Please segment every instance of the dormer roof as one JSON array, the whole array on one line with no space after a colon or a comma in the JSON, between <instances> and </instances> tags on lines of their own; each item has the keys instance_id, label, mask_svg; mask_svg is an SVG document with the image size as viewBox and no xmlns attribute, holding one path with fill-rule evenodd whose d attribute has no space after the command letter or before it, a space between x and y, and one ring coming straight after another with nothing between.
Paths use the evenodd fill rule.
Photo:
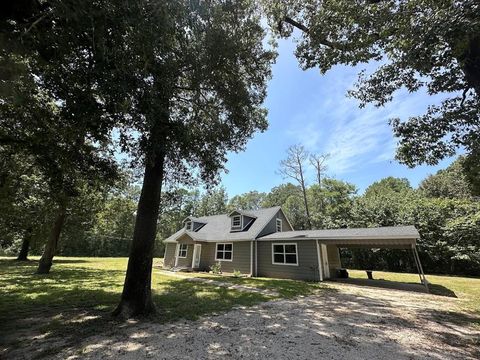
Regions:
<instances>
[{"instance_id":1,"label":"dormer roof","mask_svg":"<svg viewBox=\"0 0 480 360\"><path fill-rule=\"evenodd\" d=\"M184 234L188 234L194 241L238 241L253 240L257 238L267 225L281 210L280 206L275 207L265 208L249 211L240 211L239 214L255 219L250 226L246 227L244 231L232 231L231 226L231 216L232 212L228 214L217 215L202 217L189 217L186 219L195 219L196 223L197 221L206 224L196 231L187 231L184 227L171 236L166 239L165 242L175 242L178 238Z\"/></svg>"},{"instance_id":2,"label":"dormer roof","mask_svg":"<svg viewBox=\"0 0 480 360\"><path fill-rule=\"evenodd\" d=\"M245 216L256 219L257 217L254 212L255 211L248 211L238 210L234 210L227 215L230 217L231 217L235 215L240 215Z\"/></svg>"}]
</instances>

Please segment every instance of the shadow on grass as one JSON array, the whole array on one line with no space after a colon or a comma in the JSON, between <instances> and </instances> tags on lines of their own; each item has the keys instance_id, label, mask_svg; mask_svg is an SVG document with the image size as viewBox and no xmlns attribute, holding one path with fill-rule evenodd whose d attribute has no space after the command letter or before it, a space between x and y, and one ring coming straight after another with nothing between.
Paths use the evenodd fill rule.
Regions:
<instances>
[{"instance_id":1,"label":"shadow on grass","mask_svg":"<svg viewBox=\"0 0 480 360\"><path fill-rule=\"evenodd\" d=\"M2 264L11 262L19 266L25 265L26 266L38 265L38 260L36 259L30 259L30 258L26 260L8 259L0 259L0 266ZM88 260L80 259L58 259L54 258L53 261L53 266L55 266L55 264L70 264L85 263L89 263L89 261Z\"/></svg>"},{"instance_id":2,"label":"shadow on grass","mask_svg":"<svg viewBox=\"0 0 480 360\"><path fill-rule=\"evenodd\" d=\"M32 356L47 357L60 349L71 346L90 336L101 333L107 335L132 324L116 320L110 315L120 298L125 272L121 270L109 270L69 266L58 266L49 275L37 275L33 273L37 262L20 263L9 260L0 262L0 329L0 357L4 357L1 350L2 346L13 358L18 349L31 346L32 340L39 337L45 339L44 345L34 349ZM147 321L162 323L183 319L195 320L202 315L226 311L236 306L249 306L272 299L269 296L256 293L242 292L165 276L154 276L152 285L153 291L153 299L157 307L158 313ZM48 339L60 338L64 343L51 348L48 344Z\"/></svg>"},{"instance_id":3,"label":"shadow on grass","mask_svg":"<svg viewBox=\"0 0 480 360\"><path fill-rule=\"evenodd\" d=\"M215 325L202 324L206 337L194 340L200 323L180 322L165 332L163 328L145 326L130 322L119 322L108 316L92 317L83 314L84 322L55 321L48 327L49 337L63 337L67 343L39 346L33 350L36 358L47 358L67 348L78 353L87 346L92 345L90 356L97 358L126 354L130 358L144 358L147 354L161 356L171 350L174 354L181 345L184 357L193 354L197 358L212 358L212 346L223 339L225 345L245 342L245 336L251 336L251 326L258 325L254 333L264 337L265 342L252 341L249 345L262 354L272 354L265 351L265 343L273 337L284 339L290 345L282 348L282 340L268 343L269 348L276 348L276 358L298 358L305 354L305 346L298 339L307 339L310 345L307 349L307 353L313 349L327 357L342 350L357 351L357 358L363 358L376 354L383 359L391 356L410 359L412 352L404 343L379 341L390 338L393 323L396 331L420 332L426 336L426 341L435 338L458 349L456 356L473 354L473 347L467 336L458 333L455 323L466 324L472 321L471 317L458 318L456 313L448 314L422 309L416 311L416 316L425 317L423 322L412 321L409 317L399 316L397 303L388 300L355 294L322 292L318 298L295 302L291 307L273 308L269 306L245 309L234 321L234 325L224 318L215 319ZM192 283L187 280L167 279L155 284L158 289L154 297L159 313L148 321L152 323L161 323L185 318L194 319L203 314L225 311L236 305L251 305L262 299L256 294L242 293L201 283ZM416 352L417 357L430 356L441 358L445 349L436 345L428 350L428 345ZM432 316L443 316L440 320L445 327L425 329L432 320ZM135 344L131 349L108 353L111 346L118 348L127 342ZM177 342L169 340L169 336L181 338ZM312 316L312 311L321 313L320 317ZM88 336L102 334L100 339Z\"/></svg>"},{"instance_id":4,"label":"shadow on grass","mask_svg":"<svg viewBox=\"0 0 480 360\"><path fill-rule=\"evenodd\" d=\"M426 293L426 289L423 285L419 283L407 282L403 282L380 279L375 279L373 280L367 279L349 278L347 279L332 279L332 281L360 286L364 286L382 288L397 290L418 292L422 293ZM442 285L431 283L429 283L429 290L431 294L449 297L458 298L454 291Z\"/></svg>"}]
</instances>

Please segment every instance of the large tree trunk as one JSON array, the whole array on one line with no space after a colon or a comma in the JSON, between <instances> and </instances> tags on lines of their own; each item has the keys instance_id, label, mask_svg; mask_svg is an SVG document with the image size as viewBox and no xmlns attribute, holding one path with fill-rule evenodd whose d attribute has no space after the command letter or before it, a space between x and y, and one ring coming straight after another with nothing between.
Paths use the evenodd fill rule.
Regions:
<instances>
[{"instance_id":1,"label":"large tree trunk","mask_svg":"<svg viewBox=\"0 0 480 360\"><path fill-rule=\"evenodd\" d=\"M32 236L33 229L30 227L28 227L25 232L22 243L21 249L16 260L19 261L27 261L28 259L28 254L30 246L30 244Z\"/></svg>"},{"instance_id":2,"label":"large tree trunk","mask_svg":"<svg viewBox=\"0 0 480 360\"><path fill-rule=\"evenodd\" d=\"M158 152L153 161L147 161L144 176L142 190L137 209L137 214L125 281L120 303L112 314L115 316L121 316L126 318L134 316L147 315L155 312L155 307L151 297L151 278L154 244L156 233L161 194L161 189L164 171L164 155L160 155Z\"/></svg>"},{"instance_id":3,"label":"large tree trunk","mask_svg":"<svg viewBox=\"0 0 480 360\"><path fill-rule=\"evenodd\" d=\"M47 242L42 256L40 260L38 265L37 274L48 274L52 265L53 258L55 253L58 242L65 219L66 215L66 202L62 201L59 205L56 217Z\"/></svg>"}]
</instances>

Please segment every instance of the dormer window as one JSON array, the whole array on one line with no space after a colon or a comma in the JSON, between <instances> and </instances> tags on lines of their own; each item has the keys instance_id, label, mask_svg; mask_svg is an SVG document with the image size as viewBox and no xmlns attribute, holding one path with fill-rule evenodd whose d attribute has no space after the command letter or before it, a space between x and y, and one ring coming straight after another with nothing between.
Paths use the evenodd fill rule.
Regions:
<instances>
[{"instance_id":1,"label":"dormer window","mask_svg":"<svg viewBox=\"0 0 480 360\"><path fill-rule=\"evenodd\" d=\"M276 231L278 232L282 232L282 219L278 219L277 217L276 222Z\"/></svg>"},{"instance_id":2,"label":"dormer window","mask_svg":"<svg viewBox=\"0 0 480 360\"><path fill-rule=\"evenodd\" d=\"M185 224L185 229L189 231L192 231L193 229L193 222L191 221L186 221Z\"/></svg>"},{"instance_id":3,"label":"dormer window","mask_svg":"<svg viewBox=\"0 0 480 360\"><path fill-rule=\"evenodd\" d=\"M231 226L232 230L237 230L241 229L242 225L242 216L240 215L234 215L233 217L232 215Z\"/></svg>"}]
</instances>

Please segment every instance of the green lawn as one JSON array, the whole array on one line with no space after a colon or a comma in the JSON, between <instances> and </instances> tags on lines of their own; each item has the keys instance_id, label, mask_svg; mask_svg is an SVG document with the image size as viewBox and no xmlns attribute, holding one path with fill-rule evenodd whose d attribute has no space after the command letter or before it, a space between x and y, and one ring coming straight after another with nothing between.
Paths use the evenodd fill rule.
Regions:
<instances>
[{"instance_id":1,"label":"green lawn","mask_svg":"<svg viewBox=\"0 0 480 360\"><path fill-rule=\"evenodd\" d=\"M3 349L15 347L31 340L33 336L59 337L68 338L70 342L78 341L86 336L101 332L113 332L120 326L128 326L112 318L110 314L118 302L121 294L127 262L127 258L78 258L56 257L50 275L35 275L37 259L24 263L15 261L11 258L0 258L0 358ZM195 319L202 315L226 311L237 305L249 306L275 298L271 295L243 292L166 275L154 268L152 282L154 300L157 305L158 314L149 320L162 323L183 319ZM327 290L335 291L335 285L266 278L239 278L203 273L190 275L277 291L280 297L288 298L300 295L307 295ZM442 276L426 276L432 284L432 292L444 295L455 296L461 299L459 310L480 313L480 279ZM374 272L374 277L392 281L411 282L418 282L416 275L378 272ZM349 275L354 278L366 277L365 272L352 270ZM161 259L155 259L154 265L161 265Z\"/></svg>"},{"instance_id":2,"label":"green lawn","mask_svg":"<svg viewBox=\"0 0 480 360\"><path fill-rule=\"evenodd\" d=\"M480 314L480 278L474 278L454 276L426 275L429 285L431 293L438 295L455 297L461 300L458 304L460 310ZM418 274L385 272L379 271L373 271L374 279L406 283L419 283L419 279ZM348 270L350 277L354 279L367 279L366 271L360 270Z\"/></svg>"},{"instance_id":3,"label":"green lawn","mask_svg":"<svg viewBox=\"0 0 480 360\"><path fill-rule=\"evenodd\" d=\"M23 341L28 341L34 335L59 336L68 336L73 339L113 328L112 323L116 321L109 315L120 299L127 262L127 258L74 258L56 257L50 275L35 275L37 261L17 262L10 258L0 258L0 346L8 348L20 346ZM154 270L152 281L154 300L158 307L158 313L152 320L158 322L166 322L181 319L195 319L204 314L225 311L237 305L249 306L272 299L268 296L232 290L201 283L194 283L184 280L159 274Z\"/></svg>"},{"instance_id":4,"label":"green lawn","mask_svg":"<svg viewBox=\"0 0 480 360\"><path fill-rule=\"evenodd\" d=\"M123 285L127 262L127 258L74 258L56 257L50 275L34 275L37 263L33 260L26 263L18 262L5 258L0 258L0 321L36 315L45 311L67 311L71 308L111 312L119 300ZM174 277L167 276L154 271L152 281L154 300L159 306L158 321L169 321L181 318L194 319L205 313L226 310L235 305L250 305L269 299L265 296L219 288L207 284L193 283Z\"/></svg>"},{"instance_id":5,"label":"green lawn","mask_svg":"<svg viewBox=\"0 0 480 360\"><path fill-rule=\"evenodd\" d=\"M300 281L285 279L264 278L260 277L253 278L247 277L235 277L230 275L217 275L204 272L199 272L197 273L188 273L184 275L186 276L199 277L217 281L227 282L229 283L251 287L270 290L277 292L282 298L290 298L298 296L303 296L312 294L318 290L329 290L328 286L324 283Z\"/></svg>"}]
</instances>

